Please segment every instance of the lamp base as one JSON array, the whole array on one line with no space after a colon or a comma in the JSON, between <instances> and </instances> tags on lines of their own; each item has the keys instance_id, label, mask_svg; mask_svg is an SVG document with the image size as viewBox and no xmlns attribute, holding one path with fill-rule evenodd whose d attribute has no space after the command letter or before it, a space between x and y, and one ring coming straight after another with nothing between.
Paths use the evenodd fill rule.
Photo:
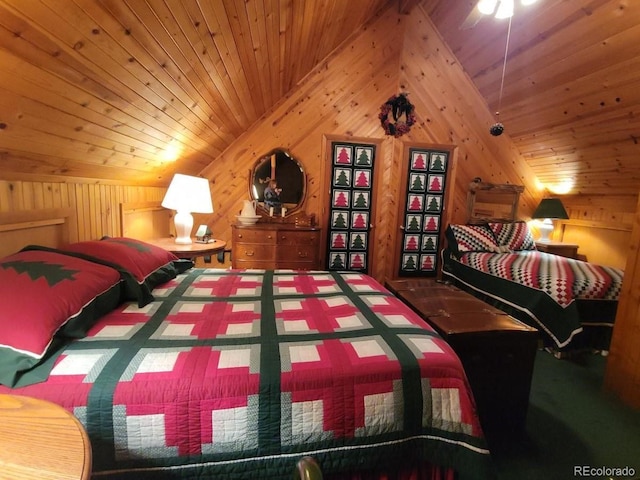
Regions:
<instances>
[{"instance_id":1,"label":"lamp base","mask_svg":"<svg viewBox=\"0 0 640 480\"><path fill-rule=\"evenodd\" d=\"M539 228L541 235L539 241L542 242L548 243L551 241L550 236L553 231L554 227L553 223L551 219L544 219L540 225Z\"/></svg>"},{"instance_id":2,"label":"lamp base","mask_svg":"<svg viewBox=\"0 0 640 480\"><path fill-rule=\"evenodd\" d=\"M192 242L190 237L193 226L193 216L188 212L177 212L174 218L174 222L176 233L175 244L191 244Z\"/></svg>"}]
</instances>

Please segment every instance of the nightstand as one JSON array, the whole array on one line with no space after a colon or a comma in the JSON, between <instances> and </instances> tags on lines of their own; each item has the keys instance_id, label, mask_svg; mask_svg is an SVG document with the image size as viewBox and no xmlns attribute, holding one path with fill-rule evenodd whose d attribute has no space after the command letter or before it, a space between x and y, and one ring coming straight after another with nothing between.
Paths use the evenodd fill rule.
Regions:
<instances>
[{"instance_id":1,"label":"nightstand","mask_svg":"<svg viewBox=\"0 0 640 480\"><path fill-rule=\"evenodd\" d=\"M160 239L143 240L143 241L164 249L174 254L179 258L193 260L198 257L211 256L211 255L223 250L226 246L226 242L221 240L215 240L210 243L200 243L194 242L190 244L176 244L174 238L162 238Z\"/></svg>"},{"instance_id":2,"label":"nightstand","mask_svg":"<svg viewBox=\"0 0 640 480\"><path fill-rule=\"evenodd\" d=\"M70 413L60 406L47 401L24 396L2 394L0 398L0 462L2 466L0 477L16 479L36 478L42 480L87 480L91 477L92 451L87 434L80 422Z\"/></svg>"},{"instance_id":3,"label":"nightstand","mask_svg":"<svg viewBox=\"0 0 640 480\"><path fill-rule=\"evenodd\" d=\"M535 243L537 250L548 253L575 259L578 255L577 253L579 246L576 244L570 244L561 242L551 241L536 241Z\"/></svg>"}]
</instances>

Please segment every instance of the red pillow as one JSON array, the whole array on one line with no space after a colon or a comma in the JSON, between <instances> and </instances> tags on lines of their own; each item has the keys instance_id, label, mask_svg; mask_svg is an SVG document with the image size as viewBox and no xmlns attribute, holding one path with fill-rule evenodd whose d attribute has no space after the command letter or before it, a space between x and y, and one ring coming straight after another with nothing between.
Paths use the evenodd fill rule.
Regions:
<instances>
[{"instance_id":1,"label":"red pillow","mask_svg":"<svg viewBox=\"0 0 640 480\"><path fill-rule=\"evenodd\" d=\"M0 383L12 386L21 373L38 364L51 350L56 338L83 337L96 320L119 304L121 296L120 287L121 278L118 271L109 267L59 253L43 250L28 250L0 259Z\"/></svg>"},{"instance_id":2,"label":"red pillow","mask_svg":"<svg viewBox=\"0 0 640 480\"><path fill-rule=\"evenodd\" d=\"M125 283L125 298L131 300L136 300L141 307L153 300L151 292L155 286L166 282L176 277L177 273L174 263L178 258L171 252L139 240L122 237L114 237L96 241L75 242L62 250L79 254L84 258L117 267L123 276Z\"/></svg>"}]
</instances>

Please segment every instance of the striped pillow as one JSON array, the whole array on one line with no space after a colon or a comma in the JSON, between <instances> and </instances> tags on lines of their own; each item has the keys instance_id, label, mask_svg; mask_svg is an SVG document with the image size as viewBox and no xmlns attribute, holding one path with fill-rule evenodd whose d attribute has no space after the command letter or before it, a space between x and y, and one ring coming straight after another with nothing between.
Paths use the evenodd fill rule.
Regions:
<instances>
[{"instance_id":1,"label":"striped pillow","mask_svg":"<svg viewBox=\"0 0 640 480\"><path fill-rule=\"evenodd\" d=\"M446 231L446 236L448 241L448 245L454 254L458 255L462 253L475 251L484 252L498 252L499 249L492 231L484 225L449 225Z\"/></svg>"},{"instance_id":2,"label":"striped pillow","mask_svg":"<svg viewBox=\"0 0 640 480\"><path fill-rule=\"evenodd\" d=\"M499 223L493 222L489 223L489 227L493 232L497 241L500 246L505 246L513 251L522 250L536 250L535 242L531 233L526 223L522 221L518 222L508 223Z\"/></svg>"}]
</instances>

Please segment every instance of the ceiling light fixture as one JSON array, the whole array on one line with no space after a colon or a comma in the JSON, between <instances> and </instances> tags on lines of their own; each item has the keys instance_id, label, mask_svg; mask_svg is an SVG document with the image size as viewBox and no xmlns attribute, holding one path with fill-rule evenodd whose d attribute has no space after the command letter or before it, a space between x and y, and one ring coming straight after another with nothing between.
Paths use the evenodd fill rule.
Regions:
<instances>
[{"instance_id":1,"label":"ceiling light fixture","mask_svg":"<svg viewBox=\"0 0 640 480\"><path fill-rule=\"evenodd\" d=\"M514 11L514 0L501 0L497 10L495 14L495 19L501 19L512 18Z\"/></svg>"},{"instance_id":2,"label":"ceiling light fixture","mask_svg":"<svg viewBox=\"0 0 640 480\"><path fill-rule=\"evenodd\" d=\"M500 19L511 18L514 13L515 0L479 0L477 7L479 12L485 15L491 15L495 13L495 18ZM520 0L520 5L526 6L534 4L537 0Z\"/></svg>"},{"instance_id":3,"label":"ceiling light fixture","mask_svg":"<svg viewBox=\"0 0 640 480\"><path fill-rule=\"evenodd\" d=\"M514 14L515 0L479 0L477 4L477 9L481 14L490 15L495 14L495 19L509 19L503 63L498 105L498 109L496 112L496 120L500 119L499 118L504 87L504 83L511 30L511 20ZM500 136L504 131L504 125L498 121L491 126L489 130L490 134L494 136ZM520 0L521 5L526 6L531 5L538 0Z\"/></svg>"},{"instance_id":4,"label":"ceiling light fixture","mask_svg":"<svg viewBox=\"0 0 640 480\"><path fill-rule=\"evenodd\" d=\"M498 2L498 0L480 0L477 5L478 10L483 14L485 15L489 15L493 14L494 11Z\"/></svg>"}]
</instances>

